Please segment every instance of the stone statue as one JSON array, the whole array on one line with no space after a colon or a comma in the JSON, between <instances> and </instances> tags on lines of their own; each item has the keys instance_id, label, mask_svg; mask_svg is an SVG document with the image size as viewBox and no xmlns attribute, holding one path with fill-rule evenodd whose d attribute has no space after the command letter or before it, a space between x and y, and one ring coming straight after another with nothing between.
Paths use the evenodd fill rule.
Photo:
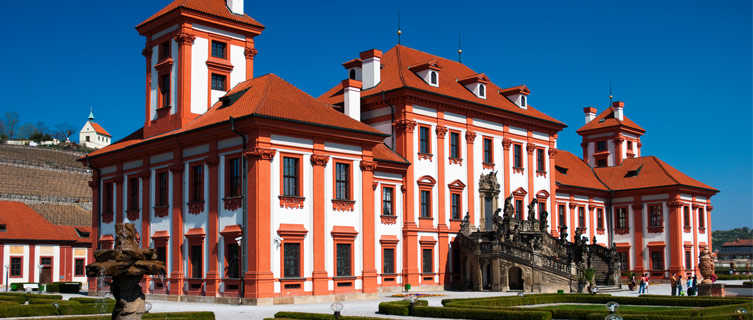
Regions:
<instances>
[{"instance_id":1,"label":"stone statue","mask_svg":"<svg viewBox=\"0 0 753 320\"><path fill-rule=\"evenodd\" d=\"M136 240L137 232L134 224L123 224L119 223L115 225L115 230L116 236L114 246L115 249L128 250L138 250L138 241Z\"/></svg>"},{"instance_id":2,"label":"stone statue","mask_svg":"<svg viewBox=\"0 0 753 320\"><path fill-rule=\"evenodd\" d=\"M533 221L536 220L536 215L535 217L537 203L538 203L537 199L534 198L531 202L527 207L528 211L528 219L529 221Z\"/></svg>"},{"instance_id":3,"label":"stone statue","mask_svg":"<svg viewBox=\"0 0 753 320\"><path fill-rule=\"evenodd\" d=\"M520 243L521 241L521 237L519 231L519 225L517 222L514 227L512 237L513 237L512 241L515 243Z\"/></svg>"},{"instance_id":4,"label":"stone statue","mask_svg":"<svg viewBox=\"0 0 753 320\"><path fill-rule=\"evenodd\" d=\"M596 245L597 243L597 238L595 235L592 239L592 245Z\"/></svg>"},{"instance_id":5,"label":"stone statue","mask_svg":"<svg viewBox=\"0 0 753 320\"><path fill-rule=\"evenodd\" d=\"M560 239L561 241L566 242L568 237L568 235L567 231L568 227L566 225L562 225L559 227Z\"/></svg>"},{"instance_id":6,"label":"stone statue","mask_svg":"<svg viewBox=\"0 0 753 320\"><path fill-rule=\"evenodd\" d=\"M699 261L700 259L699 266L700 272L703 277L702 284L712 284L713 282L711 279L715 271L715 267L713 262L713 258L710 251L709 251L708 247L704 247L700 252Z\"/></svg>"},{"instance_id":7,"label":"stone statue","mask_svg":"<svg viewBox=\"0 0 753 320\"><path fill-rule=\"evenodd\" d=\"M466 212L466 214L461 222L460 227L460 232L465 233L469 233L470 229L470 223L469 221L470 217L468 212Z\"/></svg>"},{"instance_id":8,"label":"stone statue","mask_svg":"<svg viewBox=\"0 0 753 320\"><path fill-rule=\"evenodd\" d=\"M510 196L505 199L504 209L503 216L504 220L509 220L514 214L514 208L512 204L513 195L511 194Z\"/></svg>"},{"instance_id":9,"label":"stone statue","mask_svg":"<svg viewBox=\"0 0 753 320\"><path fill-rule=\"evenodd\" d=\"M496 170L487 174L481 174L479 181L479 191L483 191L498 194L500 190L500 186L498 182L497 183Z\"/></svg>"},{"instance_id":10,"label":"stone statue","mask_svg":"<svg viewBox=\"0 0 753 320\"><path fill-rule=\"evenodd\" d=\"M544 210L540 214L540 230L542 231L546 231L548 228L548 212Z\"/></svg>"},{"instance_id":11,"label":"stone statue","mask_svg":"<svg viewBox=\"0 0 753 320\"><path fill-rule=\"evenodd\" d=\"M506 229L505 231L504 219L499 215L502 210L501 208L498 208L492 217L493 223L495 227L496 234L496 238L499 239L503 239L505 234Z\"/></svg>"}]
</instances>

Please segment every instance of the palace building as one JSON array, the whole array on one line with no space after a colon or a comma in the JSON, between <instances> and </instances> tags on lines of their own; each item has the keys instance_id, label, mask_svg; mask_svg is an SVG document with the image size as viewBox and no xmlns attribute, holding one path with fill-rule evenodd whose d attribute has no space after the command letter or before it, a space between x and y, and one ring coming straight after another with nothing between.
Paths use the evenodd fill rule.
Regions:
<instances>
[{"instance_id":1,"label":"palace building","mask_svg":"<svg viewBox=\"0 0 753 320\"><path fill-rule=\"evenodd\" d=\"M339 295L371 295L384 290L398 290L406 284L426 289L450 287L461 281L457 266L458 248L452 244L465 217L473 230L494 230L493 217L502 200L479 187L479 176L494 174L504 196L512 195L517 218L523 218L525 207L536 198L538 215L548 211L549 231L558 236L558 225L587 228L585 234L603 244L614 242L622 256L623 270L649 271L666 276L669 271L694 270L698 246L710 246L710 197L717 192L653 157L640 157L640 137L645 131L624 116L620 101L596 117L596 110L587 109L587 124L577 132L583 136L584 160L557 148L557 135L566 125L530 105L528 87L499 88L485 75L457 62L399 45L387 51L368 50L344 64L344 80L316 99L273 74L254 77L255 38L265 27L243 12L243 0L176 0L136 27L146 39L145 125L128 136L80 160L94 170L92 230L99 248L111 248L115 222L135 223L144 247L155 247L169 274L144 280L146 293L214 297L243 297L247 303L283 303L326 299Z\"/></svg>"}]
</instances>

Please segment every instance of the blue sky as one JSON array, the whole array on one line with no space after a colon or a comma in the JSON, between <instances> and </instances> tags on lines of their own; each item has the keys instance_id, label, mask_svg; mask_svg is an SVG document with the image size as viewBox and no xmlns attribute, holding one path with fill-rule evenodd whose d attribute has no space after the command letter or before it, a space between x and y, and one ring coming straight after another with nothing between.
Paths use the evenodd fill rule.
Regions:
<instances>
[{"instance_id":1,"label":"blue sky","mask_svg":"<svg viewBox=\"0 0 753 320\"><path fill-rule=\"evenodd\" d=\"M463 62L501 87L525 84L531 89L530 104L569 125L559 136L559 148L581 155L580 138L574 131L584 124L582 107L591 106L601 111L608 106L609 82L612 78L614 99L626 102L625 114L648 131L642 138L642 154L656 156L689 175L722 191L713 200L712 224L715 230L753 225L753 201L752 13L751 1L501 1L491 3L452 1L399 2L310 1L299 3L268 1L246 1L244 11L268 27L256 40L255 75L274 73L316 97L347 76L340 64L373 47L385 51L396 44L397 11L402 15L403 45L448 58L457 58L458 32L462 33ZM6 31L0 57L2 68L0 113L18 111L22 122L44 121L50 128L61 121L82 127L92 106L97 120L118 140L144 124L144 57L140 54L145 42L133 27L166 5L170 0L92 1L46 1L37 2L7 1L0 2L0 28Z\"/></svg>"}]
</instances>

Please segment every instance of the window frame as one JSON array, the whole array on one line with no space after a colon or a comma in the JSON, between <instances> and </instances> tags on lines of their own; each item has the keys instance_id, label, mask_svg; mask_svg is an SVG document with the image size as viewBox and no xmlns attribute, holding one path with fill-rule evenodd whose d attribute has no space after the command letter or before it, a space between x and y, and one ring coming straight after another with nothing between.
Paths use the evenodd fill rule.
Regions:
<instances>
[{"instance_id":1,"label":"window frame","mask_svg":"<svg viewBox=\"0 0 753 320\"><path fill-rule=\"evenodd\" d=\"M516 218L519 220L525 220L525 211L523 208L525 207L524 202L522 198L517 198L513 200L515 205L514 208L515 219Z\"/></svg>"},{"instance_id":2,"label":"window frame","mask_svg":"<svg viewBox=\"0 0 753 320\"><path fill-rule=\"evenodd\" d=\"M419 154L432 154L432 139L431 128L429 125L425 125L421 124L418 129L419 133L418 135L419 143Z\"/></svg>"},{"instance_id":3,"label":"window frame","mask_svg":"<svg viewBox=\"0 0 753 320\"><path fill-rule=\"evenodd\" d=\"M395 209L395 189L394 185L382 185L381 192L381 215L386 216L396 216ZM389 189L390 199L385 201L385 193ZM385 214L385 206L389 204L389 209L391 214Z\"/></svg>"},{"instance_id":4,"label":"window frame","mask_svg":"<svg viewBox=\"0 0 753 320\"><path fill-rule=\"evenodd\" d=\"M163 74L159 74L158 81L158 108L165 108L170 107L171 97L172 77L171 72L167 72Z\"/></svg>"},{"instance_id":5,"label":"window frame","mask_svg":"<svg viewBox=\"0 0 753 320\"><path fill-rule=\"evenodd\" d=\"M217 91L228 91L228 83L229 78L227 74L219 72L210 72L210 90ZM222 89L217 89L215 88L215 84L220 80L218 79L222 79Z\"/></svg>"},{"instance_id":6,"label":"window frame","mask_svg":"<svg viewBox=\"0 0 753 320\"><path fill-rule=\"evenodd\" d=\"M648 213L649 227L664 227L663 214L663 206L660 202L660 204L648 204ZM653 210L654 208L658 208L658 212Z\"/></svg>"},{"instance_id":7,"label":"window frame","mask_svg":"<svg viewBox=\"0 0 753 320\"><path fill-rule=\"evenodd\" d=\"M304 193L304 178L303 155L299 154L281 153L280 162L280 196L287 197L303 197ZM292 159L296 160L296 176L291 178L295 180L296 186L296 192L289 194L286 187L287 179L289 178L286 174L285 170L286 166L286 159Z\"/></svg>"},{"instance_id":8,"label":"window frame","mask_svg":"<svg viewBox=\"0 0 753 320\"><path fill-rule=\"evenodd\" d=\"M536 148L536 154L537 160L536 158L537 164L537 172L541 173L545 173L547 172L546 167L546 160L545 153L543 148Z\"/></svg>"},{"instance_id":9,"label":"window frame","mask_svg":"<svg viewBox=\"0 0 753 320\"><path fill-rule=\"evenodd\" d=\"M345 241L335 241L334 245L335 247L335 264L334 268L335 277L353 277L354 257L353 251L354 247L353 242ZM339 247L348 245L349 251L349 257L350 263L348 266L348 274L341 274L340 271L341 271L338 265L340 261L340 254Z\"/></svg>"},{"instance_id":10,"label":"window frame","mask_svg":"<svg viewBox=\"0 0 753 320\"><path fill-rule=\"evenodd\" d=\"M9 256L9 265L11 266L9 272L9 278L23 278L24 276L24 256ZM18 268L18 274L16 275L13 274L14 267L13 263L13 259L19 259Z\"/></svg>"},{"instance_id":11,"label":"window frame","mask_svg":"<svg viewBox=\"0 0 753 320\"><path fill-rule=\"evenodd\" d=\"M513 168L516 169L523 169L524 167L523 157L522 152L522 144L520 143L513 143Z\"/></svg>"},{"instance_id":12,"label":"window frame","mask_svg":"<svg viewBox=\"0 0 753 320\"><path fill-rule=\"evenodd\" d=\"M158 47L158 61L162 61L166 59L171 57L171 44L172 40L168 39L160 43Z\"/></svg>"},{"instance_id":13,"label":"window frame","mask_svg":"<svg viewBox=\"0 0 753 320\"><path fill-rule=\"evenodd\" d=\"M346 201L353 201L353 162L351 161L339 159L333 159L333 195L332 193L333 200ZM344 182L346 183L345 190L347 193L346 197L340 197L338 193L338 183L342 182L342 180L338 180L338 169L339 165L347 165L347 171L346 169L347 176Z\"/></svg>"},{"instance_id":14,"label":"window frame","mask_svg":"<svg viewBox=\"0 0 753 320\"><path fill-rule=\"evenodd\" d=\"M649 257L651 264L651 270L656 271L661 271L665 270L665 261L664 250L663 248L661 249L649 249L650 252ZM661 268L657 268L656 264L655 255L656 254L658 254L659 260L661 263Z\"/></svg>"},{"instance_id":15,"label":"window frame","mask_svg":"<svg viewBox=\"0 0 753 320\"><path fill-rule=\"evenodd\" d=\"M75 258L74 261L74 276L77 277L81 277L85 276L86 272L85 271L85 267L86 263L85 262L86 258ZM79 273L79 271L79 261L81 264L81 268Z\"/></svg>"},{"instance_id":16,"label":"window frame","mask_svg":"<svg viewBox=\"0 0 753 320\"><path fill-rule=\"evenodd\" d=\"M432 70L432 71L428 72L430 73L430 85L434 86L438 86L438 74L437 72Z\"/></svg>"},{"instance_id":17,"label":"window frame","mask_svg":"<svg viewBox=\"0 0 753 320\"><path fill-rule=\"evenodd\" d=\"M483 137L483 163L488 164L494 164L494 147L493 138L491 137Z\"/></svg>"},{"instance_id":18,"label":"window frame","mask_svg":"<svg viewBox=\"0 0 753 320\"><path fill-rule=\"evenodd\" d=\"M583 230L587 230L587 222L585 210L585 206L578 206L578 212L577 210L578 220L578 227L582 228Z\"/></svg>"},{"instance_id":19,"label":"window frame","mask_svg":"<svg viewBox=\"0 0 753 320\"><path fill-rule=\"evenodd\" d=\"M607 140L598 140L597 142L596 140L596 144L595 148L596 152L607 151L608 149L608 145ZM603 147L602 149L602 145L603 143Z\"/></svg>"},{"instance_id":20,"label":"window frame","mask_svg":"<svg viewBox=\"0 0 753 320\"><path fill-rule=\"evenodd\" d=\"M169 197L170 183L170 178L169 173L167 168L163 168L155 171L155 184L154 193L155 207L165 207L170 205ZM162 183L164 181L164 193L162 187ZM164 179L162 178L164 174Z\"/></svg>"},{"instance_id":21,"label":"window frame","mask_svg":"<svg viewBox=\"0 0 753 320\"><path fill-rule=\"evenodd\" d=\"M204 202L204 180L205 170L203 161L197 163L193 163L189 165L189 199L191 203ZM197 169L200 171L197 180Z\"/></svg>"},{"instance_id":22,"label":"window frame","mask_svg":"<svg viewBox=\"0 0 753 320\"><path fill-rule=\"evenodd\" d=\"M454 191L450 190L450 209L451 219L458 220L462 219L462 191ZM457 203L455 202L457 197Z\"/></svg>"},{"instance_id":23,"label":"window frame","mask_svg":"<svg viewBox=\"0 0 753 320\"><path fill-rule=\"evenodd\" d=\"M115 212L114 205L114 181L109 181L104 183L103 190L103 201L102 214L111 214Z\"/></svg>"},{"instance_id":24,"label":"window frame","mask_svg":"<svg viewBox=\"0 0 753 320\"><path fill-rule=\"evenodd\" d=\"M626 206L615 206L614 208L615 222L615 229L624 229L629 230L630 226L629 219L629 214L628 207ZM621 221L620 212L624 213L624 226L621 226L620 221Z\"/></svg>"},{"instance_id":25,"label":"window frame","mask_svg":"<svg viewBox=\"0 0 753 320\"><path fill-rule=\"evenodd\" d=\"M290 279L301 278L303 273L302 253L304 248L302 239L298 240L287 240L287 239L282 242L281 247L281 278ZM297 262L297 274L288 276L287 261L288 256L286 254L288 244L289 245L297 245L298 249Z\"/></svg>"},{"instance_id":26,"label":"window frame","mask_svg":"<svg viewBox=\"0 0 753 320\"><path fill-rule=\"evenodd\" d=\"M449 130L449 159L462 159L462 143L460 139L460 131L454 130ZM453 144L453 138L456 141Z\"/></svg>"},{"instance_id":27,"label":"window frame","mask_svg":"<svg viewBox=\"0 0 753 320\"><path fill-rule=\"evenodd\" d=\"M421 274L424 275L434 274L434 248L433 247L423 246L421 248ZM426 255L427 251L429 254L430 261L429 266L429 271L427 271L426 259Z\"/></svg>"},{"instance_id":28,"label":"window frame","mask_svg":"<svg viewBox=\"0 0 753 320\"><path fill-rule=\"evenodd\" d=\"M382 274L396 274L395 270L396 254L396 248L394 247L383 247L382 250ZM387 255L386 253L389 249L392 253L391 270L388 270L391 272L387 272Z\"/></svg>"},{"instance_id":29,"label":"window frame","mask_svg":"<svg viewBox=\"0 0 753 320\"><path fill-rule=\"evenodd\" d=\"M128 181L128 199L127 197L128 202L126 207L128 211L135 210L139 210L138 204L139 202L139 177L133 177L129 176Z\"/></svg>"},{"instance_id":30,"label":"window frame","mask_svg":"<svg viewBox=\"0 0 753 320\"><path fill-rule=\"evenodd\" d=\"M235 241L227 241L225 244L223 254L223 261L224 259L222 278L225 279L242 279L242 263L241 259L242 253L240 252L241 248L239 244ZM235 267L237 272L237 277L230 277L229 273L231 269L230 266L231 260L228 259L233 258L227 253L231 252L231 246L236 246L235 257L237 260ZM226 237L224 238L227 240L233 240Z\"/></svg>"},{"instance_id":31,"label":"window frame","mask_svg":"<svg viewBox=\"0 0 753 320\"><path fill-rule=\"evenodd\" d=\"M683 208L683 227L688 228L690 228L692 224L691 221L690 206L688 205L684 205Z\"/></svg>"},{"instance_id":32,"label":"window frame","mask_svg":"<svg viewBox=\"0 0 753 320\"><path fill-rule=\"evenodd\" d=\"M420 211L419 209L420 218L433 218L432 211L432 189L419 189L419 201ZM426 194L426 200L424 197Z\"/></svg>"},{"instance_id":33,"label":"window frame","mask_svg":"<svg viewBox=\"0 0 753 320\"><path fill-rule=\"evenodd\" d=\"M227 42L220 41L216 40L211 40L210 47L210 57L218 59L227 60L229 60L229 46ZM222 46L222 56L216 56L215 53L215 44L221 44Z\"/></svg>"},{"instance_id":34,"label":"window frame","mask_svg":"<svg viewBox=\"0 0 753 320\"><path fill-rule=\"evenodd\" d=\"M705 231L706 226L705 222L706 220L705 211L704 207L699 207L697 212L698 220L698 228L700 229L704 229Z\"/></svg>"},{"instance_id":35,"label":"window frame","mask_svg":"<svg viewBox=\"0 0 753 320\"><path fill-rule=\"evenodd\" d=\"M566 205L559 202L558 207L558 226L566 226L567 224L567 218Z\"/></svg>"},{"instance_id":36,"label":"window frame","mask_svg":"<svg viewBox=\"0 0 753 320\"><path fill-rule=\"evenodd\" d=\"M224 179L225 185L225 197L227 198L242 197L243 173L243 165L242 161L244 161L240 154L240 153L225 155L225 171L225 175ZM237 171L235 172L233 171L232 162L237 160ZM237 184L233 183L237 178ZM237 172L237 177L233 174Z\"/></svg>"},{"instance_id":37,"label":"window frame","mask_svg":"<svg viewBox=\"0 0 753 320\"><path fill-rule=\"evenodd\" d=\"M599 230L603 231L604 229L604 209L602 208L596 208L596 214L597 226L597 230Z\"/></svg>"},{"instance_id":38,"label":"window frame","mask_svg":"<svg viewBox=\"0 0 753 320\"><path fill-rule=\"evenodd\" d=\"M190 279L200 279L204 277L204 265L203 267L204 259L204 250L203 241L197 243L189 240L188 253L188 274ZM193 248L198 248L200 253L198 257L196 257L196 253ZM194 262L195 259L198 263L198 267ZM199 276L195 276L198 271Z\"/></svg>"}]
</instances>

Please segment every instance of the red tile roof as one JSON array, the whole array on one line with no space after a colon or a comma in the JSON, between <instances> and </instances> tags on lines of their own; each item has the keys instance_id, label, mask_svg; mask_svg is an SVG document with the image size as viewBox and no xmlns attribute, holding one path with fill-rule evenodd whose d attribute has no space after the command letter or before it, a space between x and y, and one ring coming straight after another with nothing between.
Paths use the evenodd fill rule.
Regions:
<instances>
[{"instance_id":1,"label":"red tile roof","mask_svg":"<svg viewBox=\"0 0 753 320\"><path fill-rule=\"evenodd\" d=\"M753 246L753 239L738 239L736 240L731 242L727 242L722 245L723 247L726 246Z\"/></svg>"},{"instance_id":2,"label":"red tile roof","mask_svg":"<svg viewBox=\"0 0 753 320\"><path fill-rule=\"evenodd\" d=\"M634 158L625 159L620 166L593 168L598 177L612 190L627 190L645 188L672 186L688 186L716 192L719 191L688 176L657 158L653 156ZM636 176L626 177L629 171L633 171Z\"/></svg>"},{"instance_id":3,"label":"red tile roof","mask_svg":"<svg viewBox=\"0 0 753 320\"><path fill-rule=\"evenodd\" d=\"M262 28L264 28L264 26L256 20L245 14L240 15L232 13L224 0L174 0L174 1L135 27L138 28L174 10L181 8L187 9L219 17Z\"/></svg>"},{"instance_id":4,"label":"red tile roof","mask_svg":"<svg viewBox=\"0 0 753 320\"><path fill-rule=\"evenodd\" d=\"M90 244L92 240L91 235L91 226L57 226L62 232L68 236L68 238L73 239L78 243L83 244ZM86 235L86 237L83 236Z\"/></svg>"},{"instance_id":5,"label":"red tile roof","mask_svg":"<svg viewBox=\"0 0 753 320\"><path fill-rule=\"evenodd\" d=\"M267 74L238 84L206 112L188 123L180 129L144 139L141 129L119 141L89 154L89 156L95 156L119 150L140 143L199 129L230 120L229 117L239 118L251 116L278 120L289 121L294 123L328 127L382 136L388 136L368 125L349 117L307 94L274 74ZM222 99L228 99L233 102L228 106L223 107Z\"/></svg>"},{"instance_id":6,"label":"red tile roof","mask_svg":"<svg viewBox=\"0 0 753 320\"><path fill-rule=\"evenodd\" d=\"M6 226L6 232L0 232L0 240L29 241L74 241L78 240L65 231L59 226L52 224L25 204L21 202L0 201L0 219Z\"/></svg>"},{"instance_id":7,"label":"red tile roof","mask_svg":"<svg viewBox=\"0 0 753 320\"><path fill-rule=\"evenodd\" d=\"M410 162L406 159L383 144L380 144L375 146L372 150L372 155L375 160L383 160L391 162L395 162L399 163L410 164Z\"/></svg>"},{"instance_id":8,"label":"red tile roof","mask_svg":"<svg viewBox=\"0 0 753 320\"><path fill-rule=\"evenodd\" d=\"M554 173L557 186L570 186L597 190L608 191L608 189L597 177L589 165L583 161L577 156L567 151L562 150L558 150L555 156L556 166L562 169L565 173L558 171Z\"/></svg>"},{"instance_id":9,"label":"red tile roof","mask_svg":"<svg viewBox=\"0 0 753 320\"><path fill-rule=\"evenodd\" d=\"M401 45L397 45L383 54L380 63L384 66L381 70L380 83L374 87L361 92L362 97L379 94L383 91L388 91L401 88L412 88L467 101L476 104L485 105L495 109L511 112L539 119L553 123L564 128L565 124L529 106L525 109L520 108L501 94L496 93L502 89L490 82L487 86L487 95L486 99L479 98L456 80L479 74L461 63L416 50ZM439 73L439 86L435 87L430 85L409 69L426 63L435 63L441 66ZM343 102L342 85L337 85L321 95L319 99L329 104L338 104Z\"/></svg>"},{"instance_id":10,"label":"red tile roof","mask_svg":"<svg viewBox=\"0 0 753 320\"><path fill-rule=\"evenodd\" d=\"M591 121L580 128L581 129L576 130L577 133L582 133L586 131L597 129L605 128L622 126L634 129L641 132L641 133L645 133L645 129L644 129L635 123L627 117L623 115L623 120L621 121L614 117L614 111L613 107L609 107Z\"/></svg>"},{"instance_id":11,"label":"red tile roof","mask_svg":"<svg viewBox=\"0 0 753 320\"><path fill-rule=\"evenodd\" d=\"M105 135L109 137L111 137L111 135L97 123L93 122L91 122L92 126L97 133L100 134Z\"/></svg>"}]
</instances>

